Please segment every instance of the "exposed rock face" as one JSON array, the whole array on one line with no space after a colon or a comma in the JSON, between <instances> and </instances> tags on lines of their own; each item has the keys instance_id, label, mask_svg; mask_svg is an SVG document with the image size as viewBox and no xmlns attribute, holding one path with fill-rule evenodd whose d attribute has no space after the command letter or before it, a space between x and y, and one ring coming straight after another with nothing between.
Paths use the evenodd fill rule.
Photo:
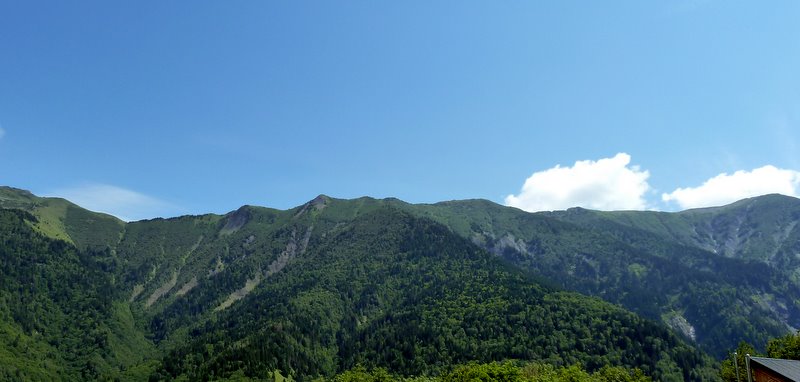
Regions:
<instances>
[{"instance_id":1,"label":"exposed rock face","mask_svg":"<svg viewBox=\"0 0 800 382\"><path fill-rule=\"evenodd\" d=\"M528 244L521 239L517 238L512 233L507 233L498 239L496 237L494 233L488 232L484 232L481 234L474 233L470 240L476 244L485 248L491 252L499 256L503 255L504 252L509 250L519 254L526 255L530 254L528 250Z\"/></svg>"},{"instance_id":2,"label":"exposed rock face","mask_svg":"<svg viewBox=\"0 0 800 382\"><path fill-rule=\"evenodd\" d=\"M288 264L296 255L305 253L314 227L310 226L302 238L298 243L296 229L292 231L290 238L285 248L278 257L269 264L265 272L260 272L252 279L248 279L242 288L231 293L226 300L215 309L215 311L220 311L227 308L237 301L243 298L260 284L263 280L284 269Z\"/></svg>"},{"instance_id":3,"label":"exposed rock face","mask_svg":"<svg viewBox=\"0 0 800 382\"><path fill-rule=\"evenodd\" d=\"M196 276L194 276L191 280L182 286L176 293L177 296L183 296L194 288L199 284Z\"/></svg>"},{"instance_id":4,"label":"exposed rock face","mask_svg":"<svg viewBox=\"0 0 800 382\"><path fill-rule=\"evenodd\" d=\"M673 329L681 333L685 336L693 341L696 341L696 330L682 315L678 314L674 314L666 320L667 325Z\"/></svg>"},{"instance_id":5,"label":"exposed rock face","mask_svg":"<svg viewBox=\"0 0 800 382\"><path fill-rule=\"evenodd\" d=\"M225 309L232 305L235 302L243 298L257 286L262 280L261 273L257 273L255 278L247 280L244 286L240 289L235 291L221 304L215 308L215 311L220 311Z\"/></svg>"},{"instance_id":6,"label":"exposed rock face","mask_svg":"<svg viewBox=\"0 0 800 382\"><path fill-rule=\"evenodd\" d=\"M318 210L322 210L326 207L329 200L330 199L326 196L324 195L320 195L315 198L308 203L313 207Z\"/></svg>"},{"instance_id":7,"label":"exposed rock face","mask_svg":"<svg viewBox=\"0 0 800 382\"><path fill-rule=\"evenodd\" d=\"M170 280L154 291L149 297L144 306L148 308L151 306L160 298L165 295L174 288L177 283L178 273L174 272Z\"/></svg>"},{"instance_id":8,"label":"exposed rock face","mask_svg":"<svg viewBox=\"0 0 800 382\"><path fill-rule=\"evenodd\" d=\"M234 212L227 215L225 224L221 230L219 234L226 235L235 232L245 225L251 219L251 215L248 206L243 206Z\"/></svg>"},{"instance_id":9,"label":"exposed rock face","mask_svg":"<svg viewBox=\"0 0 800 382\"><path fill-rule=\"evenodd\" d=\"M322 210L326 207L330 200L330 198L324 195L319 195L304 205L301 209L294 217L296 218L303 215L311 209L318 211Z\"/></svg>"}]
</instances>

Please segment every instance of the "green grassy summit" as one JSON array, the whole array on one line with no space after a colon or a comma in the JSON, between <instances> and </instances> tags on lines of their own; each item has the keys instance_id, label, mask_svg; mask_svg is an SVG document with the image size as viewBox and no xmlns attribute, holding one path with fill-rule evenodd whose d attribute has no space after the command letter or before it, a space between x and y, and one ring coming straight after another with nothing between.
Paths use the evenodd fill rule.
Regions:
<instances>
[{"instance_id":1,"label":"green grassy summit","mask_svg":"<svg viewBox=\"0 0 800 382\"><path fill-rule=\"evenodd\" d=\"M88 211L62 198L49 198L37 197L28 191L0 185L0 208L25 210L36 217L36 221L31 223L34 229L47 237L75 244L81 248L100 248L113 247L119 239L125 223L110 215Z\"/></svg>"}]
</instances>

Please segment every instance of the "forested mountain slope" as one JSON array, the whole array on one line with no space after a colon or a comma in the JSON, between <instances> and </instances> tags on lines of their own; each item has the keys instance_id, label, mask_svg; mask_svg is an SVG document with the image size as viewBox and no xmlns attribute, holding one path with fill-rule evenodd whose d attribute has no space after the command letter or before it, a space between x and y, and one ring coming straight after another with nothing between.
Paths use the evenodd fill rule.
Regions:
<instances>
[{"instance_id":1,"label":"forested mountain slope","mask_svg":"<svg viewBox=\"0 0 800 382\"><path fill-rule=\"evenodd\" d=\"M533 214L481 200L454 201L427 205L413 205L394 200L388 202L445 224L455 232L488 250L565 288L600 297L650 318L664 322L694 341L707 351L721 358L743 340L763 347L768 339L788 333L800 327L800 289L792 276L798 268L752 256L725 256L678 238L686 236L667 232L686 232L688 216L726 216L750 211L746 221L758 220L763 223L749 223L755 227L769 227L770 237L777 231L786 232L793 225L791 208L774 206L775 201L796 203L796 199L773 195L741 202L717 209L673 213L649 212L600 212L576 208L565 211ZM781 241L783 248L793 248L792 233ZM751 237L769 236L752 228L747 234ZM774 228L779 221L786 224L784 228ZM782 218L771 216L780 210Z\"/></svg>"},{"instance_id":2,"label":"forested mountain slope","mask_svg":"<svg viewBox=\"0 0 800 382\"><path fill-rule=\"evenodd\" d=\"M622 211L610 212L588 211L584 213L556 212L549 215L585 226L605 225L611 222L650 232L658 236L678 243L703 249L725 257L759 261L781 268L791 268L795 270L792 274L796 281L800 272L800 259L797 255L800 251L800 199L783 195L774 194L745 199L726 206L688 210L676 213L663 213L632 211Z\"/></svg>"},{"instance_id":3,"label":"forested mountain slope","mask_svg":"<svg viewBox=\"0 0 800 382\"><path fill-rule=\"evenodd\" d=\"M328 374L360 363L383 366L403 374L436 373L451 365L473 360L486 361L501 359L542 359L561 364L581 362L592 370L609 363L636 366L657 377L701 378L696 368L705 363L701 355L659 326L603 302L578 295L549 290L433 221L421 219L390 207L379 207L341 225L338 219L328 222L324 213L315 219L300 215L298 224L314 222L320 236L314 235L282 272L263 276L261 286L236 305L217 315L215 319L190 335L189 345L178 347L167 357L161 372L167 380L182 375L198 378L243 368L251 375L261 375L276 368L304 375ZM198 361L197 353L208 354ZM249 237L245 226L241 235ZM290 354L286 359L275 354Z\"/></svg>"},{"instance_id":4,"label":"forested mountain slope","mask_svg":"<svg viewBox=\"0 0 800 382\"><path fill-rule=\"evenodd\" d=\"M59 199L40 198L7 187L0 198L2 258L0 292L3 299L1 349L3 375L19 380L86 379L110 377L128 380L225 377L238 373L261 378L277 368L300 379L339 372L358 364L381 366L400 374L436 373L469 360L533 359L562 364L580 362L591 371L605 364L638 367L660 380L713 380L712 362L663 326L596 299L545 287L525 271L507 263L441 224L399 205L396 200L380 201L366 198L346 201L321 196L303 206L284 211L247 206L226 215L191 216L124 223L105 215L88 212Z\"/></svg>"},{"instance_id":5,"label":"forested mountain slope","mask_svg":"<svg viewBox=\"0 0 800 382\"><path fill-rule=\"evenodd\" d=\"M39 223L35 217L24 211L0 209L0 380L8 381L25 380L51 381L62 380L90 380L114 374L116 370L130 366L142 360L141 352L153 354L154 347L132 323L130 312L113 299L115 262L109 251L80 250L70 243L45 237L31 228Z\"/></svg>"}]
</instances>

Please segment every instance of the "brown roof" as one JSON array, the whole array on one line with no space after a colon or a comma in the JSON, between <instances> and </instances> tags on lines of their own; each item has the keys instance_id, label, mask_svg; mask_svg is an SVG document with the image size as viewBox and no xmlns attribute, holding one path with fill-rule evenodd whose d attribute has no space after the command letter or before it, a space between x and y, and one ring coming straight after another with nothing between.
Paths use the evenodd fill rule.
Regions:
<instances>
[{"instance_id":1,"label":"brown roof","mask_svg":"<svg viewBox=\"0 0 800 382\"><path fill-rule=\"evenodd\" d=\"M751 361L769 369L776 373L781 375L794 381L800 381L800 361L792 360L770 358L756 357L750 357Z\"/></svg>"}]
</instances>

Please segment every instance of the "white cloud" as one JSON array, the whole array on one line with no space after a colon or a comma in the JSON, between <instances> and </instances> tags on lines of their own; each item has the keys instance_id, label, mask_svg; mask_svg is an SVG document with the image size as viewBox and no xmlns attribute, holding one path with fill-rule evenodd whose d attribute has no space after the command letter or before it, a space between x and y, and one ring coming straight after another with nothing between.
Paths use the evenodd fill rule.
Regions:
<instances>
[{"instance_id":1,"label":"white cloud","mask_svg":"<svg viewBox=\"0 0 800 382\"><path fill-rule=\"evenodd\" d=\"M627 153L620 153L611 158L605 158L595 161L590 160L578 161L571 167L563 167L559 166L535 173L526 180L519 195L510 195L505 198L506 205L515 207L528 211L559 210L577 206L601 210L640 210L646 207L644 196L651 188L647 182L650 172L641 170L638 166L629 166L631 158Z\"/></svg>"},{"instance_id":2,"label":"white cloud","mask_svg":"<svg viewBox=\"0 0 800 382\"><path fill-rule=\"evenodd\" d=\"M774 193L778 193L790 196L797 196L800 185L800 172L786 169L781 169L768 165L749 171L737 171L732 174L723 173L709 179L697 187L679 188L670 193L662 194L662 200L666 202L675 202L682 208L694 208L725 205L745 198Z\"/></svg>"},{"instance_id":3,"label":"white cloud","mask_svg":"<svg viewBox=\"0 0 800 382\"><path fill-rule=\"evenodd\" d=\"M84 208L94 211L111 214L123 220L127 221L166 216L175 207L170 204L149 196L130 190L112 185L100 184L87 184L70 188L60 189L46 194L47 196L62 197Z\"/></svg>"}]
</instances>

